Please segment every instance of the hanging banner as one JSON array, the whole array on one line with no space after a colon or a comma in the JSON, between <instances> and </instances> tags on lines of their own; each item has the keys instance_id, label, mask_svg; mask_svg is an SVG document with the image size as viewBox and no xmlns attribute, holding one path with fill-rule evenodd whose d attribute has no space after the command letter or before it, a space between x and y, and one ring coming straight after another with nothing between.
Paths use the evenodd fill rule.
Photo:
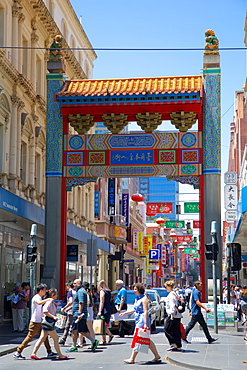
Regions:
<instances>
[{"instance_id":1,"label":"hanging banner","mask_svg":"<svg viewBox=\"0 0 247 370\"><path fill-rule=\"evenodd\" d=\"M143 234L142 232L138 232L138 246L137 250L142 253L143 251Z\"/></svg>"},{"instance_id":2,"label":"hanging banner","mask_svg":"<svg viewBox=\"0 0 247 370\"><path fill-rule=\"evenodd\" d=\"M158 213L172 213L172 203L146 203L146 215L150 216L154 216Z\"/></svg>"},{"instance_id":3,"label":"hanging banner","mask_svg":"<svg viewBox=\"0 0 247 370\"><path fill-rule=\"evenodd\" d=\"M108 181L108 215L113 216L111 215L115 215L116 211L115 196L115 178L109 178Z\"/></svg>"},{"instance_id":4,"label":"hanging banner","mask_svg":"<svg viewBox=\"0 0 247 370\"><path fill-rule=\"evenodd\" d=\"M166 265L166 246L162 246L161 249L161 263L162 265Z\"/></svg>"},{"instance_id":5,"label":"hanging banner","mask_svg":"<svg viewBox=\"0 0 247 370\"><path fill-rule=\"evenodd\" d=\"M186 262L185 255L183 251L181 251L181 271L185 271L186 269Z\"/></svg>"},{"instance_id":6,"label":"hanging banner","mask_svg":"<svg viewBox=\"0 0 247 370\"><path fill-rule=\"evenodd\" d=\"M185 227L185 223L184 221L170 220L171 221L166 221L165 225L166 227L166 229L180 228L184 228Z\"/></svg>"},{"instance_id":7,"label":"hanging banner","mask_svg":"<svg viewBox=\"0 0 247 370\"><path fill-rule=\"evenodd\" d=\"M158 236L154 235L152 237L152 249L155 249L156 247L157 237Z\"/></svg>"},{"instance_id":8,"label":"hanging banner","mask_svg":"<svg viewBox=\"0 0 247 370\"><path fill-rule=\"evenodd\" d=\"M122 216L124 216L126 220L126 227L130 226L129 225L129 194L127 193L122 193Z\"/></svg>"},{"instance_id":9,"label":"hanging banner","mask_svg":"<svg viewBox=\"0 0 247 370\"><path fill-rule=\"evenodd\" d=\"M138 247L138 230L134 229L133 232L133 241L132 243L133 249L137 249Z\"/></svg>"},{"instance_id":10,"label":"hanging banner","mask_svg":"<svg viewBox=\"0 0 247 370\"><path fill-rule=\"evenodd\" d=\"M148 255L149 245L148 236L145 236L143 239L143 255L147 256Z\"/></svg>"},{"instance_id":11,"label":"hanging banner","mask_svg":"<svg viewBox=\"0 0 247 370\"><path fill-rule=\"evenodd\" d=\"M176 238L175 243L187 242L191 242L193 238L193 235L177 235Z\"/></svg>"},{"instance_id":12,"label":"hanging banner","mask_svg":"<svg viewBox=\"0 0 247 370\"><path fill-rule=\"evenodd\" d=\"M100 191L95 191L94 194L94 216L95 218L99 218L100 208Z\"/></svg>"}]
</instances>

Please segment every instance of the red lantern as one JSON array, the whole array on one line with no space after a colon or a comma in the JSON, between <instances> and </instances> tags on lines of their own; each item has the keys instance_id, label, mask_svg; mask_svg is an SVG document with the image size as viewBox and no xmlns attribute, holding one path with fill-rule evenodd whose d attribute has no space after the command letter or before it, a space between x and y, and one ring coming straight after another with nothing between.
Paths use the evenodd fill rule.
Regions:
<instances>
[{"instance_id":1,"label":"red lantern","mask_svg":"<svg viewBox=\"0 0 247 370\"><path fill-rule=\"evenodd\" d=\"M155 222L160 225L165 223L165 219L164 219L160 217L161 218L157 218Z\"/></svg>"},{"instance_id":2,"label":"red lantern","mask_svg":"<svg viewBox=\"0 0 247 370\"><path fill-rule=\"evenodd\" d=\"M139 201L140 202L144 200L144 196L140 194L133 194L131 197L132 200L136 202L137 205Z\"/></svg>"}]
</instances>

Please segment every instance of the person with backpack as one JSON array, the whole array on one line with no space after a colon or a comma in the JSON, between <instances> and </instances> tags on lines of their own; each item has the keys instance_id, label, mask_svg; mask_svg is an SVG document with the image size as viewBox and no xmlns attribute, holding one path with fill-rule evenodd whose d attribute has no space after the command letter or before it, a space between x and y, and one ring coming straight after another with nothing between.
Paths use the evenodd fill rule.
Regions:
<instances>
[{"instance_id":1,"label":"person with backpack","mask_svg":"<svg viewBox=\"0 0 247 370\"><path fill-rule=\"evenodd\" d=\"M168 281L165 283L165 287L169 293L167 297L166 304L166 310L168 315L164 327L164 331L167 338L169 342L170 346L167 350L170 351L182 351L181 332L180 326L182 314L178 311L183 311L183 307L179 309L180 305L180 298L174 290L174 281Z\"/></svg>"}]
</instances>

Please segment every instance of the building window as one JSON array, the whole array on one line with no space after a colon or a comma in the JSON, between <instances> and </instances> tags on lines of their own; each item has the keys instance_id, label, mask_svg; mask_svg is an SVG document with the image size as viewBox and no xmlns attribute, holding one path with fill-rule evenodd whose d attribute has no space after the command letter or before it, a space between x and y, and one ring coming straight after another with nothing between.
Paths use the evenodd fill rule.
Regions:
<instances>
[{"instance_id":1,"label":"building window","mask_svg":"<svg viewBox=\"0 0 247 370\"><path fill-rule=\"evenodd\" d=\"M28 66L28 51L27 46L28 48L28 42L23 36L22 41L22 48L23 46L22 53L22 74L27 76Z\"/></svg>"},{"instance_id":2,"label":"building window","mask_svg":"<svg viewBox=\"0 0 247 370\"><path fill-rule=\"evenodd\" d=\"M34 183L36 191L39 193L41 192L41 180L40 176L41 172L41 158L40 154L36 153L35 158L35 174Z\"/></svg>"},{"instance_id":3,"label":"building window","mask_svg":"<svg viewBox=\"0 0 247 370\"><path fill-rule=\"evenodd\" d=\"M36 92L39 94L41 94L41 89L42 77L41 60L36 54Z\"/></svg>"},{"instance_id":4,"label":"building window","mask_svg":"<svg viewBox=\"0 0 247 370\"><path fill-rule=\"evenodd\" d=\"M1 46L5 46L4 38L5 34L4 30L5 26L4 17L4 12L5 12L4 8L0 7L0 44Z\"/></svg>"},{"instance_id":5,"label":"building window","mask_svg":"<svg viewBox=\"0 0 247 370\"><path fill-rule=\"evenodd\" d=\"M27 144L24 142L22 142L21 147L21 151L20 168L20 176L23 183L26 183L26 178L27 160Z\"/></svg>"}]
</instances>

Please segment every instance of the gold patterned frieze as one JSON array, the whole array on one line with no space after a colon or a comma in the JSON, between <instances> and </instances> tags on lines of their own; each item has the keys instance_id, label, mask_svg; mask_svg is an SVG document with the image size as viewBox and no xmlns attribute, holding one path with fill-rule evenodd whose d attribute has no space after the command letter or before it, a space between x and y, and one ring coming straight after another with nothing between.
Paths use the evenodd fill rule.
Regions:
<instances>
[{"instance_id":1,"label":"gold patterned frieze","mask_svg":"<svg viewBox=\"0 0 247 370\"><path fill-rule=\"evenodd\" d=\"M153 113L148 112L144 113L137 113L136 116L137 123L146 133L150 133L154 131L162 122L162 114L161 114L157 112Z\"/></svg>"},{"instance_id":2,"label":"gold patterned frieze","mask_svg":"<svg viewBox=\"0 0 247 370\"><path fill-rule=\"evenodd\" d=\"M102 117L104 124L108 129L108 130L114 134L117 134L122 131L124 127L128 125L128 116L122 113L118 114L113 113L109 114L103 114Z\"/></svg>"},{"instance_id":3,"label":"gold patterned frieze","mask_svg":"<svg viewBox=\"0 0 247 370\"><path fill-rule=\"evenodd\" d=\"M186 113L183 111L179 112L173 112L170 114L171 122L180 132L187 132L197 120L197 116L195 112L188 112Z\"/></svg>"},{"instance_id":4,"label":"gold patterned frieze","mask_svg":"<svg viewBox=\"0 0 247 370\"><path fill-rule=\"evenodd\" d=\"M78 113L78 114L75 115L71 114L68 117L70 125L79 133L77 134L84 134L89 131L90 128L94 126L94 116L90 115L91 114L82 115Z\"/></svg>"}]
</instances>

